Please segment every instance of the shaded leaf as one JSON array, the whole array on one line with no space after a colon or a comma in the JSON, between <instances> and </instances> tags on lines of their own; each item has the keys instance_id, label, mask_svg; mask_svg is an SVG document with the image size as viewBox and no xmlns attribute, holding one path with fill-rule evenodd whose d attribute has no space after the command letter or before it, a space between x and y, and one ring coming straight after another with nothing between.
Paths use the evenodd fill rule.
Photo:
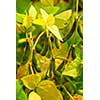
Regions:
<instances>
[{"instance_id":1,"label":"shaded leaf","mask_svg":"<svg viewBox=\"0 0 100 100\"><path fill-rule=\"evenodd\" d=\"M31 2L29 1L31 0L16 0L16 8L17 12L22 13L26 12L25 11L29 6Z\"/></svg>"},{"instance_id":2,"label":"shaded leaf","mask_svg":"<svg viewBox=\"0 0 100 100\"><path fill-rule=\"evenodd\" d=\"M36 93L33 91L29 94L29 100L42 100L40 96Z\"/></svg>"},{"instance_id":3,"label":"shaded leaf","mask_svg":"<svg viewBox=\"0 0 100 100\"><path fill-rule=\"evenodd\" d=\"M48 30L56 36L57 38L58 39L62 41L63 41L63 40L60 34L58 27L55 25L51 25L53 26L48 26Z\"/></svg>"},{"instance_id":4,"label":"shaded leaf","mask_svg":"<svg viewBox=\"0 0 100 100\"><path fill-rule=\"evenodd\" d=\"M54 4L54 0L40 0L42 4L49 6L53 6Z\"/></svg>"},{"instance_id":5,"label":"shaded leaf","mask_svg":"<svg viewBox=\"0 0 100 100\"><path fill-rule=\"evenodd\" d=\"M29 16L32 16L33 21L36 17L37 15L37 12L34 6L32 4L31 7L29 9Z\"/></svg>"},{"instance_id":6,"label":"shaded leaf","mask_svg":"<svg viewBox=\"0 0 100 100\"><path fill-rule=\"evenodd\" d=\"M41 55L37 53L36 55L37 63L41 68L42 72L48 71L47 70L50 63L50 59L45 56L41 56Z\"/></svg>"},{"instance_id":7,"label":"shaded leaf","mask_svg":"<svg viewBox=\"0 0 100 100\"><path fill-rule=\"evenodd\" d=\"M63 100L63 98L59 90L58 90L53 82L48 80L43 80L45 81L40 82L37 87L36 90L39 95L40 95L43 100Z\"/></svg>"},{"instance_id":8,"label":"shaded leaf","mask_svg":"<svg viewBox=\"0 0 100 100\"><path fill-rule=\"evenodd\" d=\"M16 74L17 79L21 78L26 75L27 75L29 71L28 72L28 67L29 67L27 63L26 65L22 66L19 67L17 71L17 76Z\"/></svg>"},{"instance_id":9,"label":"shaded leaf","mask_svg":"<svg viewBox=\"0 0 100 100\"><path fill-rule=\"evenodd\" d=\"M41 80L41 76L37 74L33 74L35 75L32 74L30 75L28 75L24 77L21 79L23 82L23 83L28 89L33 90L37 85L40 81Z\"/></svg>"}]
</instances>

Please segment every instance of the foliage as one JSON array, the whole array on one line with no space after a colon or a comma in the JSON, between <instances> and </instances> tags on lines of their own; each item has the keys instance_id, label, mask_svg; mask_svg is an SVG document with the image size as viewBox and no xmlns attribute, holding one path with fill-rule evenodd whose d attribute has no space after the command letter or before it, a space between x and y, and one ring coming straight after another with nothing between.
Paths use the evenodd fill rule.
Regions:
<instances>
[{"instance_id":1,"label":"foliage","mask_svg":"<svg viewBox=\"0 0 100 100\"><path fill-rule=\"evenodd\" d=\"M83 47L83 5L82 7L83 0L16 0L16 100L70 100L83 100Z\"/></svg>"}]
</instances>

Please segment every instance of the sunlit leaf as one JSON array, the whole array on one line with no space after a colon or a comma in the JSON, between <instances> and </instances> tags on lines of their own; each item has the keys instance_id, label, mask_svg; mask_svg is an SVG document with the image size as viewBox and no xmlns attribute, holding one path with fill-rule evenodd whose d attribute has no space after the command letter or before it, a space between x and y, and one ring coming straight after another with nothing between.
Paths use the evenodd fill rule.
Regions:
<instances>
[{"instance_id":1,"label":"sunlit leaf","mask_svg":"<svg viewBox=\"0 0 100 100\"><path fill-rule=\"evenodd\" d=\"M49 6L49 5L52 6L54 5L54 0L40 0L42 4Z\"/></svg>"},{"instance_id":2,"label":"sunlit leaf","mask_svg":"<svg viewBox=\"0 0 100 100\"><path fill-rule=\"evenodd\" d=\"M33 21L36 17L37 15L37 12L34 6L32 4L31 7L29 9L29 16L32 16Z\"/></svg>"},{"instance_id":3,"label":"sunlit leaf","mask_svg":"<svg viewBox=\"0 0 100 100\"><path fill-rule=\"evenodd\" d=\"M17 80L16 83L16 100L27 100L27 96L23 90L22 87L22 83L21 85L20 81Z\"/></svg>"},{"instance_id":4,"label":"sunlit leaf","mask_svg":"<svg viewBox=\"0 0 100 100\"><path fill-rule=\"evenodd\" d=\"M49 16L46 12L46 11L41 8L40 7L40 11L45 22L47 22L48 16Z\"/></svg>"},{"instance_id":5,"label":"sunlit leaf","mask_svg":"<svg viewBox=\"0 0 100 100\"><path fill-rule=\"evenodd\" d=\"M72 10L71 9L66 11L65 11L55 16L55 18L66 21L70 18L72 14Z\"/></svg>"},{"instance_id":6,"label":"sunlit leaf","mask_svg":"<svg viewBox=\"0 0 100 100\"><path fill-rule=\"evenodd\" d=\"M35 75L28 75L22 78L21 80L22 80L24 85L29 89L31 90L35 88L40 81L41 80L41 76L37 74L33 74Z\"/></svg>"},{"instance_id":7,"label":"sunlit leaf","mask_svg":"<svg viewBox=\"0 0 100 100\"><path fill-rule=\"evenodd\" d=\"M53 26L48 26L48 30L56 36L59 40L63 41L63 40L60 34L58 27L55 25L51 25Z\"/></svg>"},{"instance_id":8,"label":"sunlit leaf","mask_svg":"<svg viewBox=\"0 0 100 100\"><path fill-rule=\"evenodd\" d=\"M45 81L40 82L36 89L37 93L40 95L43 100L63 100L63 98L61 94L58 89L57 89L55 85L52 81L47 80L43 80Z\"/></svg>"},{"instance_id":9,"label":"sunlit leaf","mask_svg":"<svg viewBox=\"0 0 100 100\"><path fill-rule=\"evenodd\" d=\"M33 91L29 94L29 100L42 100L40 96L36 93Z\"/></svg>"},{"instance_id":10,"label":"sunlit leaf","mask_svg":"<svg viewBox=\"0 0 100 100\"><path fill-rule=\"evenodd\" d=\"M49 15L47 21L47 25L50 26L54 25L55 23L55 17L53 15Z\"/></svg>"},{"instance_id":11,"label":"sunlit leaf","mask_svg":"<svg viewBox=\"0 0 100 100\"><path fill-rule=\"evenodd\" d=\"M43 9L49 14L54 14L52 15L56 14L59 9L59 7L53 6L47 6L45 7L44 5Z\"/></svg>"},{"instance_id":12,"label":"sunlit leaf","mask_svg":"<svg viewBox=\"0 0 100 100\"><path fill-rule=\"evenodd\" d=\"M38 65L41 67L42 72L48 71L47 70L50 63L50 59L45 56L41 56L40 54L36 54L36 57Z\"/></svg>"},{"instance_id":13,"label":"sunlit leaf","mask_svg":"<svg viewBox=\"0 0 100 100\"><path fill-rule=\"evenodd\" d=\"M16 13L16 21L20 23L23 23L23 20L25 16L24 14Z\"/></svg>"},{"instance_id":14,"label":"sunlit leaf","mask_svg":"<svg viewBox=\"0 0 100 100\"><path fill-rule=\"evenodd\" d=\"M37 20L36 18L33 22L33 24L44 26L45 26L45 23L43 19L39 18Z\"/></svg>"},{"instance_id":15,"label":"sunlit leaf","mask_svg":"<svg viewBox=\"0 0 100 100\"><path fill-rule=\"evenodd\" d=\"M24 18L23 22L23 26L24 26L28 29L31 25L32 27L32 17L31 16L27 16L27 14Z\"/></svg>"},{"instance_id":16,"label":"sunlit leaf","mask_svg":"<svg viewBox=\"0 0 100 100\"><path fill-rule=\"evenodd\" d=\"M65 66L65 69L62 73L62 75L66 75L74 78L78 76L79 74L79 67L81 66L79 66L82 62L80 58L78 57L76 58L72 61L71 62L71 63Z\"/></svg>"}]
</instances>

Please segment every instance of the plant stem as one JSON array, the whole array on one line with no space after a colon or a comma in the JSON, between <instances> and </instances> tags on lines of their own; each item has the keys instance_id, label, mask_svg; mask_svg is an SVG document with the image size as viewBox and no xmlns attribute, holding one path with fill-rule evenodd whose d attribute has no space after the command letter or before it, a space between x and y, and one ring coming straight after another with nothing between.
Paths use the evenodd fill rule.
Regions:
<instances>
[{"instance_id":1,"label":"plant stem","mask_svg":"<svg viewBox=\"0 0 100 100\"><path fill-rule=\"evenodd\" d=\"M76 0L76 20L78 17L78 6L79 0Z\"/></svg>"},{"instance_id":2,"label":"plant stem","mask_svg":"<svg viewBox=\"0 0 100 100\"><path fill-rule=\"evenodd\" d=\"M74 98L72 96L67 90L64 85L62 87L64 90L69 96L72 100L74 100Z\"/></svg>"},{"instance_id":3,"label":"plant stem","mask_svg":"<svg viewBox=\"0 0 100 100\"><path fill-rule=\"evenodd\" d=\"M28 33L30 37L29 37L28 41L30 46L30 52L31 52L28 63L29 63L32 74L34 74L34 72L32 66L32 61L33 51L32 46L33 48L33 43L32 32Z\"/></svg>"},{"instance_id":4,"label":"plant stem","mask_svg":"<svg viewBox=\"0 0 100 100\"><path fill-rule=\"evenodd\" d=\"M37 38L35 43L34 44L33 48L31 49L35 50L35 46L36 46L40 38L44 33L44 32L45 31L41 32Z\"/></svg>"},{"instance_id":5,"label":"plant stem","mask_svg":"<svg viewBox=\"0 0 100 100\"><path fill-rule=\"evenodd\" d=\"M78 14L78 6L79 0L76 0L76 11Z\"/></svg>"}]
</instances>

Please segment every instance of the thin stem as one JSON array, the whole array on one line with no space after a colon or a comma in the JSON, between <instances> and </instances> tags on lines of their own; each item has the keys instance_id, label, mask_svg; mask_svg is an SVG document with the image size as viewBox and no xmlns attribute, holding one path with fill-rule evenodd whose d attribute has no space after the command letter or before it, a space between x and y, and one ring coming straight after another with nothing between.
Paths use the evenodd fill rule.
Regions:
<instances>
[{"instance_id":1,"label":"thin stem","mask_svg":"<svg viewBox=\"0 0 100 100\"><path fill-rule=\"evenodd\" d=\"M58 59L66 61L69 60L63 57L55 57L55 59Z\"/></svg>"},{"instance_id":2,"label":"thin stem","mask_svg":"<svg viewBox=\"0 0 100 100\"><path fill-rule=\"evenodd\" d=\"M76 13L78 19L78 6L79 0L76 0Z\"/></svg>"},{"instance_id":3,"label":"thin stem","mask_svg":"<svg viewBox=\"0 0 100 100\"><path fill-rule=\"evenodd\" d=\"M78 6L79 0L76 0L76 12L78 12Z\"/></svg>"},{"instance_id":4,"label":"thin stem","mask_svg":"<svg viewBox=\"0 0 100 100\"><path fill-rule=\"evenodd\" d=\"M64 85L62 87L64 90L69 96L72 100L74 100L74 98L72 96L67 90Z\"/></svg>"},{"instance_id":5,"label":"thin stem","mask_svg":"<svg viewBox=\"0 0 100 100\"><path fill-rule=\"evenodd\" d=\"M49 35L48 40L49 46L51 51L52 57L53 59L53 53L51 41L50 37Z\"/></svg>"},{"instance_id":6,"label":"thin stem","mask_svg":"<svg viewBox=\"0 0 100 100\"><path fill-rule=\"evenodd\" d=\"M44 33L45 32L41 32L37 38L35 43L32 49L35 50L35 46L36 46L40 38Z\"/></svg>"},{"instance_id":7,"label":"thin stem","mask_svg":"<svg viewBox=\"0 0 100 100\"><path fill-rule=\"evenodd\" d=\"M28 63L29 63L32 74L34 74L34 72L32 66L32 61L33 51L32 46L33 48L33 43L32 32L31 32L29 33L28 33L30 37L29 37L28 41L30 46L30 54L31 52L29 59Z\"/></svg>"}]
</instances>

